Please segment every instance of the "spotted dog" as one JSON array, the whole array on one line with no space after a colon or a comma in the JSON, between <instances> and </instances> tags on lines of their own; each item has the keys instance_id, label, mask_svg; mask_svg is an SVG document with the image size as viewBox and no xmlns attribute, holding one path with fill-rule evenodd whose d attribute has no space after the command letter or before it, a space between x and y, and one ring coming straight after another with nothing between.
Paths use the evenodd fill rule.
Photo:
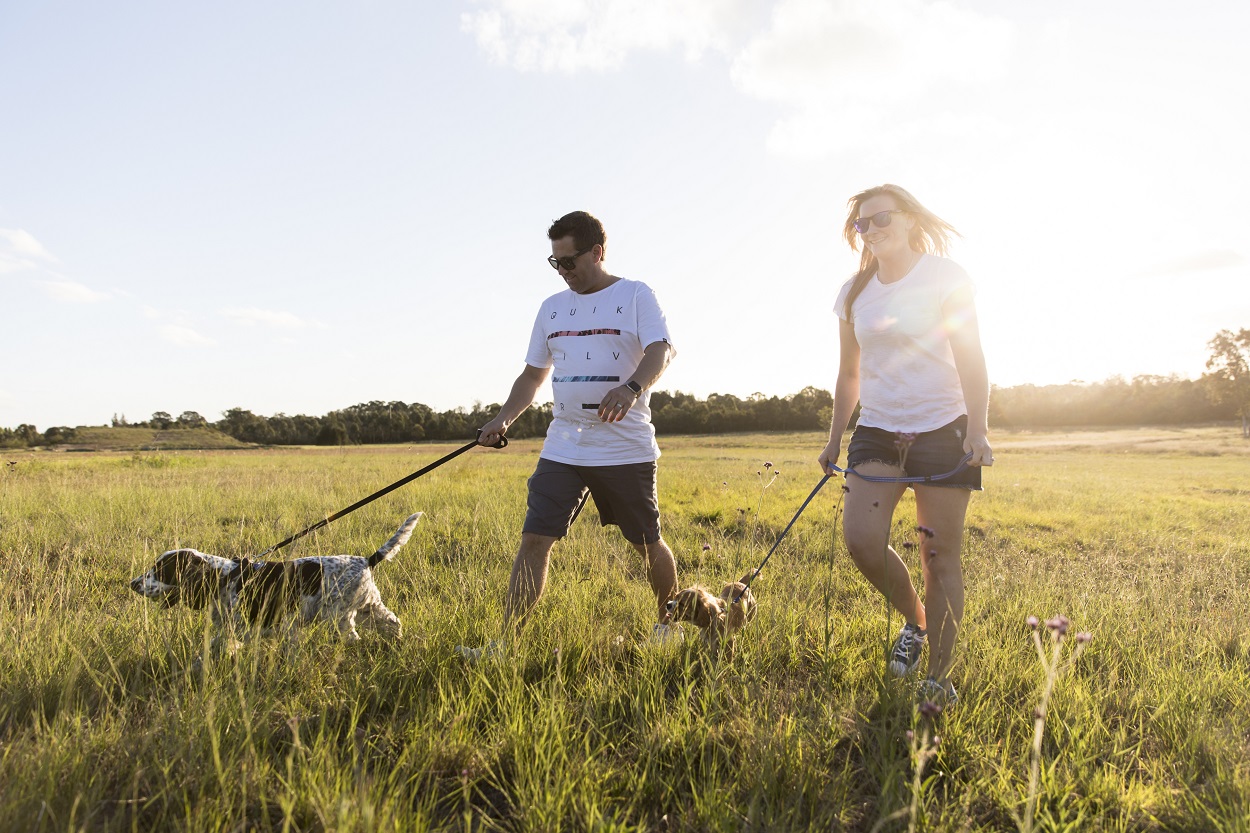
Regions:
<instances>
[{"instance_id":1,"label":"spotted dog","mask_svg":"<svg viewBox=\"0 0 1250 833\"><path fill-rule=\"evenodd\" d=\"M735 582L726 583L719 597L702 588L693 587L682 590L666 604L668 622L689 622L702 629L703 641L715 652L724 642L732 646L732 641L739 631L754 617L756 610L756 601L747 583L758 573L754 569Z\"/></svg>"},{"instance_id":2,"label":"spotted dog","mask_svg":"<svg viewBox=\"0 0 1250 833\"><path fill-rule=\"evenodd\" d=\"M287 610L298 608L302 623L319 618L333 622L349 642L361 639L355 628L357 617L395 639L403 634L399 618L385 606L373 576L373 568L390 559L407 542L424 513L419 512L409 516L392 537L368 558L345 555L299 558L285 563L226 559L189 549L169 551L161 556L151 570L131 581L132 590L166 606L181 604L197 609L211 605L215 624L225 620L270 630Z\"/></svg>"}]
</instances>

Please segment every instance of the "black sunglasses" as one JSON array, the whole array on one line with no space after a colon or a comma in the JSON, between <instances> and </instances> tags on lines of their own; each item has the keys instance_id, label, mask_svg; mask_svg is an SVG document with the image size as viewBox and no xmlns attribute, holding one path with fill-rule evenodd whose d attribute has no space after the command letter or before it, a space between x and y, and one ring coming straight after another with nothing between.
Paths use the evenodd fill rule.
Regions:
<instances>
[{"instance_id":1,"label":"black sunglasses","mask_svg":"<svg viewBox=\"0 0 1250 833\"><path fill-rule=\"evenodd\" d=\"M567 271L573 270L575 266L576 257L577 258L593 249L594 245L581 250L570 256L557 257L553 256L547 258L547 262L551 265L553 269L558 269L562 267Z\"/></svg>"},{"instance_id":2,"label":"black sunglasses","mask_svg":"<svg viewBox=\"0 0 1250 833\"><path fill-rule=\"evenodd\" d=\"M856 219L853 223L855 230L861 234L867 233L872 225L882 228L889 226L892 220L891 214L896 213L906 213L906 211L898 209L888 210L878 212L868 217L863 217Z\"/></svg>"}]
</instances>

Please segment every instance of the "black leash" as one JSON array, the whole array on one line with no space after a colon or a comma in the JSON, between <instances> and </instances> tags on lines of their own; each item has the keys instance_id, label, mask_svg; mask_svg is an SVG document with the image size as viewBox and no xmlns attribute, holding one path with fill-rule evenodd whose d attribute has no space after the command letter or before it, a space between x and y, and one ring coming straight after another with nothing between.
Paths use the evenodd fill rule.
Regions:
<instances>
[{"instance_id":1,"label":"black leash","mask_svg":"<svg viewBox=\"0 0 1250 833\"><path fill-rule=\"evenodd\" d=\"M302 531L271 547L255 558L260 559L305 536L352 512L418 478L480 444L476 439L417 471L381 489L367 497L327 517ZM500 449L506 447L508 443L507 438L501 436L499 442L488 447Z\"/></svg>"},{"instance_id":2,"label":"black leash","mask_svg":"<svg viewBox=\"0 0 1250 833\"><path fill-rule=\"evenodd\" d=\"M731 604L736 604L750 587L751 583L758 577L771 557L805 509L825 484L833 475L827 473L819 482L800 507L790 522L778 537L774 544L759 566L744 584L744 589L732 599Z\"/></svg>"},{"instance_id":3,"label":"black leash","mask_svg":"<svg viewBox=\"0 0 1250 833\"><path fill-rule=\"evenodd\" d=\"M843 469L831 464L827 467L833 471L824 476L802 504L790 522L780 535L760 565L744 584L744 589L733 598L731 603L736 604L762 570L787 534L811 501L835 472L841 473L845 476L853 474L867 481L885 483L927 483L941 480L954 476L966 468L973 455L970 451L953 470L942 474L927 476L897 477L862 475L852 469Z\"/></svg>"}]
</instances>

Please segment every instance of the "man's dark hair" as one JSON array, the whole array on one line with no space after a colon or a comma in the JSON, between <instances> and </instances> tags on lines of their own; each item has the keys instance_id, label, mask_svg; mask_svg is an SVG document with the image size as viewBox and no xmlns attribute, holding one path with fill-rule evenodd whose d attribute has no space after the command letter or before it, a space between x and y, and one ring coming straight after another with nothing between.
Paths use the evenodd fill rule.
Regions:
<instances>
[{"instance_id":1,"label":"man's dark hair","mask_svg":"<svg viewBox=\"0 0 1250 833\"><path fill-rule=\"evenodd\" d=\"M597 244L603 246L606 252L606 235L602 223L586 211L574 211L553 222L548 231L549 240L555 241L571 235L578 250L588 249Z\"/></svg>"}]
</instances>

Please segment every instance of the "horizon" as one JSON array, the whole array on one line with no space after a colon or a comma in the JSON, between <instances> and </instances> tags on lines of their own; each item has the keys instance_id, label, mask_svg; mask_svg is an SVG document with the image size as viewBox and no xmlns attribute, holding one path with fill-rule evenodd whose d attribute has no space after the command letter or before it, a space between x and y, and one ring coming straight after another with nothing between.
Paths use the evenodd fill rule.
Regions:
<instances>
[{"instance_id":1,"label":"horizon","mask_svg":"<svg viewBox=\"0 0 1250 833\"><path fill-rule=\"evenodd\" d=\"M422 8L395 2L312 11L295 3L220 8L71 3L72 10L17 0L0 13L0 73L15 80L0 141L0 348L9 359L0 380L0 426L79 426L193 410L215 423L226 410L316 415L370 401L421 402L439 411L504 400L519 370L537 306L564 286L546 263L548 223L574 208L592 211L608 229L608 271L651 284L666 310L678 355L656 388L695 394L788 396L808 385L832 391L838 363L833 300L859 259L840 237L847 197L879 182L897 182L962 232L950 255L972 274L990 378L1000 388L1146 376L1200 378L1215 333L1250 326L1249 208L1230 184L1250 180L1241 138L1250 58L1240 46L1250 7L1208 0L1183 8L1161 3L1047 4L904 0L886 7L865 2L683 0L679 7L639 8L622 0L468 0Z\"/></svg>"},{"instance_id":2,"label":"horizon","mask_svg":"<svg viewBox=\"0 0 1250 833\"><path fill-rule=\"evenodd\" d=\"M176 422L183 413L194 411L211 426L224 420L225 412L215 418L191 409L170 410L159 409L150 414L133 418L122 412L116 413L103 423L84 423L73 425L57 422L43 426L29 422L12 425L0 425L0 428L14 429L24 424L33 426L42 432L50 428L91 428L130 427L149 422L158 413L165 414ZM471 411L494 404L482 400L445 407L436 407L420 400L387 400L371 399L331 408L324 412L315 414L299 412L279 411L271 413L258 413L244 406L234 406L263 419L269 419L277 416L323 418L331 413L374 402L390 403L397 402L407 406L422 405L430 408L433 413L440 414L460 410ZM1176 375L1162 376L1150 374L1140 374L1134 377L1112 376L1102 380L1092 381L1075 379L1063 382L1038 385L1028 382L1010 386L991 384L992 390L1010 390L1022 387L1034 387L1101 386L1115 383L1132 384L1139 379L1170 381L1200 381L1192 378ZM758 396L786 399L796 395L808 387L812 387L832 394L832 389L814 385L784 393L768 394L758 391L742 396L736 394L714 391L706 395L700 395L687 391L669 390L661 386L652 390L657 393L665 393L671 396L690 395L705 403L712 396L732 396L741 401L749 401ZM553 404L551 400L539 397L530 406L547 407ZM118 425L112 425L114 418L118 421Z\"/></svg>"}]
</instances>

